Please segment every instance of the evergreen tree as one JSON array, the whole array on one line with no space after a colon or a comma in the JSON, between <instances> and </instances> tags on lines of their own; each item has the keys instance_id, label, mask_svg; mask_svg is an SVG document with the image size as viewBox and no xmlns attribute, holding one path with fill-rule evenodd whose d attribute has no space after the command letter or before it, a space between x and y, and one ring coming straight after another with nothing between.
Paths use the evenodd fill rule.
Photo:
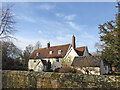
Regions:
<instances>
[{"instance_id":1,"label":"evergreen tree","mask_svg":"<svg viewBox=\"0 0 120 90\"><path fill-rule=\"evenodd\" d=\"M115 44L114 45L116 46L114 46L115 60L115 66L117 66L119 70L120 66L120 2L118 2L118 14L116 18L116 22L115 35Z\"/></svg>"},{"instance_id":2,"label":"evergreen tree","mask_svg":"<svg viewBox=\"0 0 120 90\"><path fill-rule=\"evenodd\" d=\"M7 41L0 41L2 44L2 69L5 70L25 70L23 67L23 65L20 60L20 56L19 55L22 51L15 46L12 42L7 42L9 41L5 42Z\"/></svg>"},{"instance_id":3,"label":"evergreen tree","mask_svg":"<svg viewBox=\"0 0 120 90\"><path fill-rule=\"evenodd\" d=\"M105 63L106 62L110 67L110 69L113 65L114 66L118 68L120 67L120 10L119 10L117 11L119 11L117 17L116 15L116 20L114 21L110 21L106 23L102 24L104 25L99 25L100 33L100 37L101 41L103 41L104 48L102 52L102 55ZM120 2L118 2L118 5L119 9L120 9Z\"/></svg>"}]
</instances>

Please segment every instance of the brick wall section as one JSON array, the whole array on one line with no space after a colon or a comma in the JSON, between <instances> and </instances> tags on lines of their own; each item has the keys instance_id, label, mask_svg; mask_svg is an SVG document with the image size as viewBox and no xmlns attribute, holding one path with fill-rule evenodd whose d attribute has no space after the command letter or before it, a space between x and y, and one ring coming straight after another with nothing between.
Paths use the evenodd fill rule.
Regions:
<instances>
[{"instance_id":1,"label":"brick wall section","mask_svg":"<svg viewBox=\"0 0 120 90\"><path fill-rule=\"evenodd\" d=\"M5 88L120 88L120 76L104 75L83 75L79 74L65 73L61 73L45 72L38 73L38 72L21 71L9 71L5 70L3 71L2 72L2 87Z\"/></svg>"}]
</instances>

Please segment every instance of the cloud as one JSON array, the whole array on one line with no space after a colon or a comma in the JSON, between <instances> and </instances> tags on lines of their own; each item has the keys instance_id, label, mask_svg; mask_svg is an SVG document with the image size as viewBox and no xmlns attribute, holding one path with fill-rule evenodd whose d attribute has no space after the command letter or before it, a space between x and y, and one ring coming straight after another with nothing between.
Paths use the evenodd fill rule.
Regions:
<instances>
[{"instance_id":1,"label":"cloud","mask_svg":"<svg viewBox=\"0 0 120 90\"><path fill-rule=\"evenodd\" d=\"M15 43L17 44L16 45L22 49L23 51L27 45L31 44L35 45L36 42L39 41L41 42L43 48L46 47L47 42L50 42L51 44L51 46L61 45L68 44L72 42L72 35L75 34L76 38L76 43L78 47L83 46L88 46L89 50L91 51L95 51L94 46L95 42L97 42L98 41L95 36L87 32L88 28L90 29L88 30L93 30L93 28L89 28L88 26L84 25L80 25L76 23L71 21L65 22L66 21L60 22L52 20L48 20L44 18L37 18L39 19L35 19L39 21L40 22L36 24L39 26L40 24L41 26L37 32L36 30L36 35L33 35L33 37L30 37L31 35L24 37L18 37L19 41ZM62 15L57 14L60 16ZM41 38L38 38L39 37Z\"/></svg>"},{"instance_id":2,"label":"cloud","mask_svg":"<svg viewBox=\"0 0 120 90\"><path fill-rule=\"evenodd\" d=\"M17 37L16 35L17 40L14 40L13 42L16 46L22 50L25 50L25 47L29 45L29 44L33 44L31 45L35 46L36 42L39 41L41 42L42 48L46 47L47 46L47 42L50 42L51 46L62 45L64 45L66 41L67 40L69 39L66 37L66 40L62 41L55 38L57 37L53 38L30 38L26 37L28 38L23 37L25 38L21 37Z\"/></svg>"},{"instance_id":3,"label":"cloud","mask_svg":"<svg viewBox=\"0 0 120 90\"><path fill-rule=\"evenodd\" d=\"M95 50L94 46L97 41L98 43L99 39L97 37L92 34L90 34L87 32L82 32L82 34L79 34L77 38L77 45L80 46L85 45L83 46L88 46L89 52L94 52Z\"/></svg>"},{"instance_id":4,"label":"cloud","mask_svg":"<svg viewBox=\"0 0 120 90\"><path fill-rule=\"evenodd\" d=\"M18 16L17 15L17 19L21 19L27 21L28 22L35 23L36 21L36 20L28 16L22 15Z\"/></svg>"},{"instance_id":5,"label":"cloud","mask_svg":"<svg viewBox=\"0 0 120 90\"><path fill-rule=\"evenodd\" d=\"M64 34L67 33L72 32L71 28L69 26L66 22L59 22L55 20L50 20L43 18L45 19L42 18L40 18L38 19L39 23L38 25L41 25L40 30L42 30L44 33L44 37L47 36L48 37L52 37L54 34L54 36L63 34L64 32Z\"/></svg>"},{"instance_id":6,"label":"cloud","mask_svg":"<svg viewBox=\"0 0 120 90\"><path fill-rule=\"evenodd\" d=\"M32 38L26 37L15 37L19 40L18 41L14 41L15 45L19 47L20 49L24 50L27 45L32 44L34 46L37 41L40 41L42 45L42 48L46 47L48 41L49 43L50 41L51 46L62 45L72 43L72 34L68 33L63 33L65 34L59 35L54 36L54 38L49 37L51 38L43 38L45 37L38 38L30 37ZM75 34L76 40L76 45L79 47L84 46L88 46L89 51L91 52L95 51L94 44L95 46L95 42L99 41L98 38L97 38L93 35L86 32L81 32L83 33Z\"/></svg>"},{"instance_id":7,"label":"cloud","mask_svg":"<svg viewBox=\"0 0 120 90\"><path fill-rule=\"evenodd\" d=\"M94 36L86 32L84 32L81 36L81 38L87 39L90 38L88 39L93 39L94 37Z\"/></svg>"},{"instance_id":8,"label":"cloud","mask_svg":"<svg viewBox=\"0 0 120 90\"><path fill-rule=\"evenodd\" d=\"M64 14L58 13L54 14L58 17L64 17Z\"/></svg>"},{"instance_id":9,"label":"cloud","mask_svg":"<svg viewBox=\"0 0 120 90\"><path fill-rule=\"evenodd\" d=\"M55 8L55 5L47 4L42 4L37 8L45 10L50 10Z\"/></svg>"},{"instance_id":10,"label":"cloud","mask_svg":"<svg viewBox=\"0 0 120 90\"><path fill-rule=\"evenodd\" d=\"M59 13L54 14L58 17L60 17L66 20L74 20L76 16L75 14L67 15L60 13Z\"/></svg>"},{"instance_id":11,"label":"cloud","mask_svg":"<svg viewBox=\"0 0 120 90\"><path fill-rule=\"evenodd\" d=\"M41 39L37 38L32 38L18 37L16 35L17 40L13 41L16 46L22 50L25 50L25 47L29 45L30 44L32 44L34 47L36 43L38 41L40 41L42 45L42 47L46 46L46 43L49 41L47 39L39 38Z\"/></svg>"},{"instance_id":12,"label":"cloud","mask_svg":"<svg viewBox=\"0 0 120 90\"><path fill-rule=\"evenodd\" d=\"M66 16L65 15L64 19L69 20L75 20L73 19L77 16L74 14Z\"/></svg>"},{"instance_id":13,"label":"cloud","mask_svg":"<svg viewBox=\"0 0 120 90\"><path fill-rule=\"evenodd\" d=\"M43 33L41 30L37 31L41 34Z\"/></svg>"},{"instance_id":14,"label":"cloud","mask_svg":"<svg viewBox=\"0 0 120 90\"><path fill-rule=\"evenodd\" d=\"M81 27L72 22L67 22L73 29L78 30L82 30Z\"/></svg>"},{"instance_id":15,"label":"cloud","mask_svg":"<svg viewBox=\"0 0 120 90\"><path fill-rule=\"evenodd\" d=\"M56 39L58 41L64 43L62 42L66 43L69 42L67 43L71 43L72 38L72 34L64 34L66 35L57 36Z\"/></svg>"},{"instance_id":16,"label":"cloud","mask_svg":"<svg viewBox=\"0 0 120 90\"><path fill-rule=\"evenodd\" d=\"M95 52L95 50L94 46L97 41L99 41L98 38L95 38L97 37L92 34L90 34L84 31L84 32L81 33L80 31L78 34L75 34L76 40L76 47L87 46L89 50L89 52L92 52L90 53ZM55 40L57 41L57 45L59 44L63 44L61 45L66 44L72 43L72 34L63 34L65 35L57 36Z\"/></svg>"}]
</instances>

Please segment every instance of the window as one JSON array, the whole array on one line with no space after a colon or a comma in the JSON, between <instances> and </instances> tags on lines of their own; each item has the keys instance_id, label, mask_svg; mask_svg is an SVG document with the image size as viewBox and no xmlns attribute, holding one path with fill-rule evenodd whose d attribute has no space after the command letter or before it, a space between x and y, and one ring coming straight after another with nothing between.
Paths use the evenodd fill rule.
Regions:
<instances>
[{"instance_id":1,"label":"window","mask_svg":"<svg viewBox=\"0 0 120 90\"><path fill-rule=\"evenodd\" d=\"M50 59L48 59L48 62L50 62Z\"/></svg>"},{"instance_id":2,"label":"window","mask_svg":"<svg viewBox=\"0 0 120 90\"><path fill-rule=\"evenodd\" d=\"M56 58L56 62L59 62L59 58Z\"/></svg>"},{"instance_id":3,"label":"window","mask_svg":"<svg viewBox=\"0 0 120 90\"><path fill-rule=\"evenodd\" d=\"M105 70L107 70L107 66L105 66Z\"/></svg>"},{"instance_id":4,"label":"window","mask_svg":"<svg viewBox=\"0 0 120 90\"><path fill-rule=\"evenodd\" d=\"M36 59L34 59L34 62L36 62Z\"/></svg>"},{"instance_id":5,"label":"window","mask_svg":"<svg viewBox=\"0 0 120 90\"><path fill-rule=\"evenodd\" d=\"M49 51L49 54L52 54L53 52L54 51Z\"/></svg>"},{"instance_id":6,"label":"window","mask_svg":"<svg viewBox=\"0 0 120 90\"><path fill-rule=\"evenodd\" d=\"M40 53L36 53L36 56L39 56Z\"/></svg>"},{"instance_id":7,"label":"window","mask_svg":"<svg viewBox=\"0 0 120 90\"><path fill-rule=\"evenodd\" d=\"M58 54L61 54L62 50L58 50Z\"/></svg>"}]
</instances>

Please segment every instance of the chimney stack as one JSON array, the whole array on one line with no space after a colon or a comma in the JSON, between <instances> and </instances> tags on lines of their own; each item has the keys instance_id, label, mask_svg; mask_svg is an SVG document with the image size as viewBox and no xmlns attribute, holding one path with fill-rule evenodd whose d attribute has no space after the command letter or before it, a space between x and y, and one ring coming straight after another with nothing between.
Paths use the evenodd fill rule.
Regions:
<instances>
[{"instance_id":1,"label":"chimney stack","mask_svg":"<svg viewBox=\"0 0 120 90\"><path fill-rule=\"evenodd\" d=\"M76 47L75 42L75 36L73 34L72 39L72 46L75 50Z\"/></svg>"},{"instance_id":2,"label":"chimney stack","mask_svg":"<svg viewBox=\"0 0 120 90\"><path fill-rule=\"evenodd\" d=\"M50 42L47 43L47 48L51 47L50 46Z\"/></svg>"}]
</instances>

